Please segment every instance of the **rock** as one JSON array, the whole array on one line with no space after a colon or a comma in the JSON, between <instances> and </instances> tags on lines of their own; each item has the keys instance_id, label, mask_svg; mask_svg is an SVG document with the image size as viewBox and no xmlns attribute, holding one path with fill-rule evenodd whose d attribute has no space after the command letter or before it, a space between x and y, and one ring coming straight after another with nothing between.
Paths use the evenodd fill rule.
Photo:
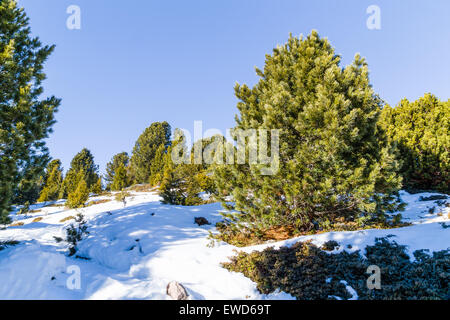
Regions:
<instances>
[{"instance_id":1,"label":"rock","mask_svg":"<svg viewBox=\"0 0 450 320\"><path fill-rule=\"evenodd\" d=\"M196 221L194 222L200 226L204 225L208 225L210 224L208 220L206 218L202 217L195 217L194 221Z\"/></svg>"},{"instance_id":2,"label":"rock","mask_svg":"<svg viewBox=\"0 0 450 320\"><path fill-rule=\"evenodd\" d=\"M189 295L188 294L185 288L179 283L175 281L171 281L167 286L166 293L175 300L187 300Z\"/></svg>"}]
</instances>

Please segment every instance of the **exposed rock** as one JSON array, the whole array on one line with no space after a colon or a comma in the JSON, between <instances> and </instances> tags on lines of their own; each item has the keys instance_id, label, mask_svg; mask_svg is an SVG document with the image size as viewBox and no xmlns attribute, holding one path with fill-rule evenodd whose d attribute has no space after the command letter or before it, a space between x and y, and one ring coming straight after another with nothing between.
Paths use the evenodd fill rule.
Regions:
<instances>
[{"instance_id":1,"label":"exposed rock","mask_svg":"<svg viewBox=\"0 0 450 320\"><path fill-rule=\"evenodd\" d=\"M167 286L166 293L175 300L187 300L189 295L188 294L185 288L179 283L175 281L171 281Z\"/></svg>"},{"instance_id":2,"label":"exposed rock","mask_svg":"<svg viewBox=\"0 0 450 320\"><path fill-rule=\"evenodd\" d=\"M195 223L199 225L200 226L204 225L208 225L210 224L208 220L206 218L202 217L195 217Z\"/></svg>"}]
</instances>

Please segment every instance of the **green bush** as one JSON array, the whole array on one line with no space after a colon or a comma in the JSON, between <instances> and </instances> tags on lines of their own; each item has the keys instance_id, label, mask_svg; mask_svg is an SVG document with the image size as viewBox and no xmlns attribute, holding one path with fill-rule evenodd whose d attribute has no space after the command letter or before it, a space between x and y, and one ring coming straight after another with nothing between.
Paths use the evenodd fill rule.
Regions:
<instances>
[{"instance_id":1,"label":"green bush","mask_svg":"<svg viewBox=\"0 0 450 320\"><path fill-rule=\"evenodd\" d=\"M394 109L387 105L383 110L380 124L386 131L390 140L398 144L401 166L400 171L403 176L405 187L412 191L419 190L435 190L448 193L450 189L450 100L446 102L441 102L433 94L428 94L413 102L404 99Z\"/></svg>"},{"instance_id":2,"label":"green bush","mask_svg":"<svg viewBox=\"0 0 450 320\"><path fill-rule=\"evenodd\" d=\"M450 278L450 250L434 252L430 255L421 250L414 252L415 261L411 261L405 247L384 238L376 240L375 245L365 247L365 259L357 251L350 253L343 251L339 253L329 253L325 251L333 250L339 245L335 242L331 241L323 246L323 250L308 242L300 242L290 247L283 247L279 249L269 248L261 252L245 253L241 252L236 256L230 258L231 262L222 264L228 271L241 272L257 283L258 290L262 293L268 294L273 292L277 289L288 293L301 300L332 299L334 295L348 300L350 295L341 281L343 280L357 292L359 299L367 300L394 299L448 299L450 292L448 285ZM367 268L372 265L377 265L381 270L381 289L375 289L371 290L367 288Z\"/></svg>"}]
</instances>

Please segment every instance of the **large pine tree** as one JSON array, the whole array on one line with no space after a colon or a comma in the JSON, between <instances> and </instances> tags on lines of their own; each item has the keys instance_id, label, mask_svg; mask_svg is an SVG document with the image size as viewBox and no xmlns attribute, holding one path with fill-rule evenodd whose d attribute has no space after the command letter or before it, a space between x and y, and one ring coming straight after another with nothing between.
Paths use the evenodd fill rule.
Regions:
<instances>
[{"instance_id":1,"label":"large pine tree","mask_svg":"<svg viewBox=\"0 0 450 320\"><path fill-rule=\"evenodd\" d=\"M397 165L387 140L377 124L383 103L374 92L369 82L368 67L364 60L357 54L352 64L344 68L340 67L341 58L337 55L327 39L320 38L314 30L309 36L298 38L291 36L286 44L275 48L272 55L267 55L264 70L255 70L260 79L253 88L237 84L235 89L240 115L236 117L235 133L239 129L280 129L279 170L273 175L261 175L262 165L252 164L223 165L215 173L219 192L225 197L231 194L234 205L230 207L236 211L237 225L257 230L273 227L289 226L301 231L310 230L316 225L342 217L361 221L383 216L384 210L396 208L395 195L402 181L396 173Z\"/></svg>"},{"instance_id":2,"label":"large pine tree","mask_svg":"<svg viewBox=\"0 0 450 320\"><path fill-rule=\"evenodd\" d=\"M131 165L135 180L136 183L148 183L151 173L151 165L157 153L158 148L163 144L166 149L170 144L171 130L170 125L166 122L155 122L150 125L139 137L135 144L131 160Z\"/></svg>"},{"instance_id":3,"label":"large pine tree","mask_svg":"<svg viewBox=\"0 0 450 320\"><path fill-rule=\"evenodd\" d=\"M15 0L0 0L0 195L0 223L7 222L12 199L18 196L18 193L26 194L29 189L34 187L37 180L42 174L49 160L48 151L45 145L44 140L51 131L51 127L54 123L54 115L60 103L59 99L52 97L41 100L40 97L43 91L41 84L45 77L43 70L44 63L55 47L42 45L38 38L32 38L29 26L29 21L23 9L18 7Z\"/></svg>"}]
</instances>

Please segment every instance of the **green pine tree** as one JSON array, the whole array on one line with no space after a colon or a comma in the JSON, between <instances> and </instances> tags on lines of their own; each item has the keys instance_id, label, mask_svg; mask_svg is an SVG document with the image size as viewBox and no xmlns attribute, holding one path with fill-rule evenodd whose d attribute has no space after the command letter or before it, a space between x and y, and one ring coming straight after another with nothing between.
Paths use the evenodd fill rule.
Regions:
<instances>
[{"instance_id":1,"label":"green pine tree","mask_svg":"<svg viewBox=\"0 0 450 320\"><path fill-rule=\"evenodd\" d=\"M248 164L225 165L217 169L215 176L217 186L226 207L236 210L237 214L229 216L231 224L239 229L245 228L257 231L273 227L288 226L299 231L311 230L317 225L340 218L363 221L384 217L384 211L398 208L396 193L401 185L401 180L397 174L398 166L395 160L392 147L381 130L377 126L382 104L369 83L368 66L358 54L352 64L344 68L339 67L341 59L334 51L327 39L320 38L315 30L307 38L296 38L291 35L287 43L274 49L272 55L267 55L264 70L255 69L261 80L252 88L238 84L235 88L240 116L236 118L237 125L233 131L251 129L280 130L279 156L274 155L274 161L279 161L279 170L272 175L262 175L261 170L267 166L259 164ZM235 205L226 205L227 196L231 196Z\"/></svg>"},{"instance_id":2,"label":"green pine tree","mask_svg":"<svg viewBox=\"0 0 450 320\"><path fill-rule=\"evenodd\" d=\"M164 167L164 163L167 150L166 146L164 145L160 145L156 152L155 156L151 164L150 169L150 173L149 183L154 186L158 185L162 182Z\"/></svg>"},{"instance_id":3,"label":"green pine tree","mask_svg":"<svg viewBox=\"0 0 450 320\"><path fill-rule=\"evenodd\" d=\"M45 178L44 187L41 192L38 201L41 202L47 201L51 201L59 199L63 181L63 171L61 167L61 161L58 159L51 161L47 167L46 172Z\"/></svg>"},{"instance_id":4,"label":"green pine tree","mask_svg":"<svg viewBox=\"0 0 450 320\"><path fill-rule=\"evenodd\" d=\"M91 188L92 193L96 194L97 195L101 194L103 190L102 180L100 176L99 177L97 180L97 181Z\"/></svg>"},{"instance_id":5,"label":"green pine tree","mask_svg":"<svg viewBox=\"0 0 450 320\"><path fill-rule=\"evenodd\" d=\"M93 155L88 149L84 148L73 158L71 162L71 166L67 173L63 183L63 187L61 191L60 198L65 198L76 189L79 183L80 173L83 174L82 178L86 183L88 189L92 190L93 186L97 183L99 178L98 171L98 166L95 164Z\"/></svg>"},{"instance_id":6,"label":"green pine tree","mask_svg":"<svg viewBox=\"0 0 450 320\"><path fill-rule=\"evenodd\" d=\"M111 161L107 163L105 176L106 186L107 190L109 190L114 180L116 172L117 169L122 165L126 168L128 167L129 163L129 157L127 152L123 152L115 155L113 157Z\"/></svg>"},{"instance_id":7,"label":"green pine tree","mask_svg":"<svg viewBox=\"0 0 450 320\"><path fill-rule=\"evenodd\" d=\"M49 160L48 151L43 140L47 138L55 121L54 114L57 110L60 103L59 99L52 97L41 100L39 98L43 91L41 84L45 77L43 70L43 65L54 49L54 46L44 46L38 39L32 37L28 19L23 9L18 7L15 0L0 0L0 7L0 151L0 223L9 222L8 216L12 201L18 202L35 201L39 195L37 191L29 192L35 187Z\"/></svg>"},{"instance_id":8,"label":"green pine tree","mask_svg":"<svg viewBox=\"0 0 450 320\"><path fill-rule=\"evenodd\" d=\"M78 181L76 189L69 193L66 205L70 208L80 208L84 207L89 197L89 189L85 179L85 173L82 171L80 171L77 176L78 176L77 181Z\"/></svg>"},{"instance_id":9,"label":"green pine tree","mask_svg":"<svg viewBox=\"0 0 450 320\"><path fill-rule=\"evenodd\" d=\"M129 181L126 166L125 168L124 164L120 164L118 168L115 171L114 179L112 184L111 185L110 189L113 191L120 191L129 186Z\"/></svg>"},{"instance_id":10,"label":"green pine tree","mask_svg":"<svg viewBox=\"0 0 450 320\"><path fill-rule=\"evenodd\" d=\"M163 144L166 149L170 144L171 128L167 122L155 122L150 125L139 137L134 147L131 159L131 166L135 179L135 183L148 183L151 173L151 165L157 153L158 148Z\"/></svg>"},{"instance_id":11,"label":"green pine tree","mask_svg":"<svg viewBox=\"0 0 450 320\"><path fill-rule=\"evenodd\" d=\"M434 190L450 193L450 101L442 102L432 94L426 94L425 96L413 102L404 99L394 108L385 105L380 120L380 124L386 131L390 140L396 142L400 151L401 172L403 176L405 187L409 189Z\"/></svg>"}]
</instances>

